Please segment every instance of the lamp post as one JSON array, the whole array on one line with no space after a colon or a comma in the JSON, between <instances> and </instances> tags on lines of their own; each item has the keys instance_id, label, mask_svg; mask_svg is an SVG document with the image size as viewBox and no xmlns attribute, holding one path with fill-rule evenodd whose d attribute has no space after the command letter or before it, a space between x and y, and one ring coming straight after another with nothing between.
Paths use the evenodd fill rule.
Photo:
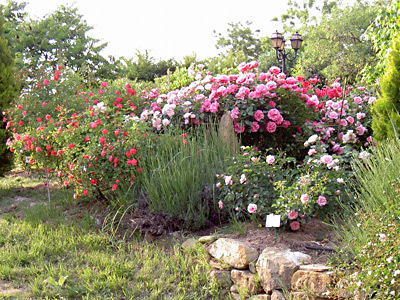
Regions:
<instances>
[{"instance_id":1,"label":"lamp post","mask_svg":"<svg viewBox=\"0 0 400 300\"><path fill-rule=\"evenodd\" d=\"M282 72L285 73L286 61L287 60L291 62L295 60L297 56L297 52L301 47L302 41L301 35L297 32L292 36L290 40L292 49L294 50L294 54L293 58L289 58L288 55L285 50L285 39L282 34L277 31L270 37L273 48L276 50L276 55L279 62L282 62Z\"/></svg>"}]
</instances>

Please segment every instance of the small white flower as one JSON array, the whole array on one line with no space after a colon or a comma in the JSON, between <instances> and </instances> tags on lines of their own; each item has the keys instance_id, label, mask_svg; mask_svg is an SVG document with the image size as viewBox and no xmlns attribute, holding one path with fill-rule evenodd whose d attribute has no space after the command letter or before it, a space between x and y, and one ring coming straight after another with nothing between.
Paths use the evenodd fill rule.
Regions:
<instances>
[{"instance_id":1,"label":"small white flower","mask_svg":"<svg viewBox=\"0 0 400 300\"><path fill-rule=\"evenodd\" d=\"M389 263L391 263L393 259L393 256L391 256L385 260Z\"/></svg>"}]
</instances>

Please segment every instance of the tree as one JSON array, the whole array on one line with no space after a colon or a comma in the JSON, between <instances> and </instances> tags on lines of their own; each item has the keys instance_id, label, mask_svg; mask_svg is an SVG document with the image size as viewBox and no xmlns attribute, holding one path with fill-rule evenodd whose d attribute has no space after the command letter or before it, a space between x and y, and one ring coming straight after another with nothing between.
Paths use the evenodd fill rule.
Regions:
<instances>
[{"instance_id":1,"label":"tree","mask_svg":"<svg viewBox=\"0 0 400 300\"><path fill-rule=\"evenodd\" d=\"M146 50L143 54L139 51L136 52L136 60L133 59L121 58L125 65L121 68L121 74L125 77L131 80L154 82L155 78L167 75L169 69L171 73L176 70L177 63L174 59L164 60L155 61L154 57L150 56L149 51Z\"/></svg>"},{"instance_id":2,"label":"tree","mask_svg":"<svg viewBox=\"0 0 400 300\"><path fill-rule=\"evenodd\" d=\"M261 39L257 35L259 32L259 30L252 31L250 27L252 23L247 21L245 27L241 22L235 23L229 23L228 33L227 36L224 36L220 33L217 34L214 30L215 37L218 38L216 45L216 49L226 49L225 53L229 53L231 51L235 53L241 52L246 58L246 60L253 60L260 55L263 51L263 43Z\"/></svg>"},{"instance_id":3,"label":"tree","mask_svg":"<svg viewBox=\"0 0 400 300\"><path fill-rule=\"evenodd\" d=\"M18 90L16 82L14 77L13 62L13 58L6 39L4 37L4 29L3 6L0 5L0 114L8 108L9 104L16 95ZM3 116L0 116L0 176L4 175L5 172L9 171L12 167L12 159L11 152L7 149L6 145L6 141L8 137L7 132L5 128L5 123L3 120Z\"/></svg>"},{"instance_id":4,"label":"tree","mask_svg":"<svg viewBox=\"0 0 400 300\"><path fill-rule=\"evenodd\" d=\"M400 124L400 36L398 36L394 41L388 60L387 68L384 75L380 81L380 86L381 90L379 98L373 106L372 109L373 116L372 127L374 134L374 139L378 141L383 141L388 138L397 137L399 136Z\"/></svg>"},{"instance_id":5,"label":"tree","mask_svg":"<svg viewBox=\"0 0 400 300\"><path fill-rule=\"evenodd\" d=\"M92 38L87 33L92 29L78 12L76 8L61 6L54 12L39 20L28 19L27 14L23 12L26 5L25 3L18 4L14 1L9 0L5 10L5 17L7 21L5 29L6 38L10 41L10 46L12 51L16 57L16 67L21 70L24 69L36 69L48 66L54 66L61 63L74 70L79 70L86 68L95 73L99 77L103 77L112 78L116 76L115 71L116 60L111 58L109 62L100 53L107 45L107 43L99 44L99 39Z\"/></svg>"},{"instance_id":6,"label":"tree","mask_svg":"<svg viewBox=\"0 0 400 300\"><path fill-rule=\"evenodd\" d=\"M310 0L304 3L302 10L297 2L291 2L292 7L288 11L282 18L286 23L285 29L289 29L288 24L292 26L297 23L300 28L297 30L302 34L304 41L299 57L296 63L295 74L310 77L317 76L332 80L339 77L353 83L361 78L361 72L366 65L372 66L376 63L375 58L375 53L371 41L366 34L367 28L376 17L379 10L387 1L381 1L371 4L360 1L355 3L351 6L341 7L341 1L323 1L322 5L318 6L316 1ZM319 12L319 16L311 12Z\"/></svg>"},{"instance_id":7,"label":"tree","mask_svg":"<svg viewBox=\"0 0 400 300\"><path fill-rule=\"evenodd\" d=\"M376 52L376 61L375 65L367 65L363 71L363 80L364 80L371 85L376 83L377 81L384 73L385 68L388 63L389 52L392 46L392 43L397 32L400 31L400 22L396 21L399 19L400 4L400 0L392 0L389 5L382 6L376 18L367 29L367 34L370 38L375 52Z\"/></svg>"}]
</instances>

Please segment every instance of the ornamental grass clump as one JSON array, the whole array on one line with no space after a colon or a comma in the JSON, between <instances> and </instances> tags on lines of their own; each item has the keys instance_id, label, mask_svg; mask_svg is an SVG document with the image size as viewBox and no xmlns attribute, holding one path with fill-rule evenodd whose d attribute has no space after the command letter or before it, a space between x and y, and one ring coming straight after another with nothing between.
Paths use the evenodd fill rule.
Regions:
<instances>
[{"instance_id":1,"label":"ornamental grass clump","mask_svg":"<svg viewBox=\"0 0 400 300\"><path fill-rule=\"evenodd\" d=\"M357 199L355 205L343 207L343 222L335 224L344 246L342 253L351 253L350 258L343 267L348 271L347 281L351 289L357 290L363 294L378 299L400 299L400 237L398 233L400 229L400 211L399 207L400 193L400 179L399 175L400 161L399 153L400 149L400 141L396 139L378 147L369 155L365 155L362 160L354 160L355 178L353 185Z\"/></svg>"},{"instance_id":2,"label":"ornamental grass clump","mask_svg":"<svg viewBox=\"0 0 400 300\"><path fill-rule=\"evenodd\" d=\"M205 225L207 219L217 217L211 215L216 209L215 174L224 168L225 160L229 153L229 147L222 143L213 124L200 126L187 131L171 127L165 130L164 134L153 135L140 151L143 168L140 180L146 202L152 211L165 213L182 221L186 228L199 228Z\"/></svg>"}]
</instances>

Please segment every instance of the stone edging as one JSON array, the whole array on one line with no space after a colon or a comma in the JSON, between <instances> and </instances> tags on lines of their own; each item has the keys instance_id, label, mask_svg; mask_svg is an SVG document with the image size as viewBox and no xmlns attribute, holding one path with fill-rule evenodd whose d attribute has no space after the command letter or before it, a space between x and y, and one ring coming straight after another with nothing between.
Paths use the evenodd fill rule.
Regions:
<instances>
[{"instance_id":1,"label":"stone edging","mask_svg":"<svg viewBox=\"0 0 400 300\"><path fill-rule=\"evenodd\" d=\"M329 289L333 286L333 273L330 267L318 264L311 264L311 257L301 252L293 252L289 249L281 249L270 247L264 249L261 254L251 245L229 238L219 238L212 236L205 236L197 240L189 239L183 243L182 247L187 249L200 242L210 255L209 264L213 267L209 275L216 280L223 286L233 299L295 300L300 299L308 300L361 299L357 296L344 290L339 293L339 297L331 298Z\"/></svg>"}]
</instances>

